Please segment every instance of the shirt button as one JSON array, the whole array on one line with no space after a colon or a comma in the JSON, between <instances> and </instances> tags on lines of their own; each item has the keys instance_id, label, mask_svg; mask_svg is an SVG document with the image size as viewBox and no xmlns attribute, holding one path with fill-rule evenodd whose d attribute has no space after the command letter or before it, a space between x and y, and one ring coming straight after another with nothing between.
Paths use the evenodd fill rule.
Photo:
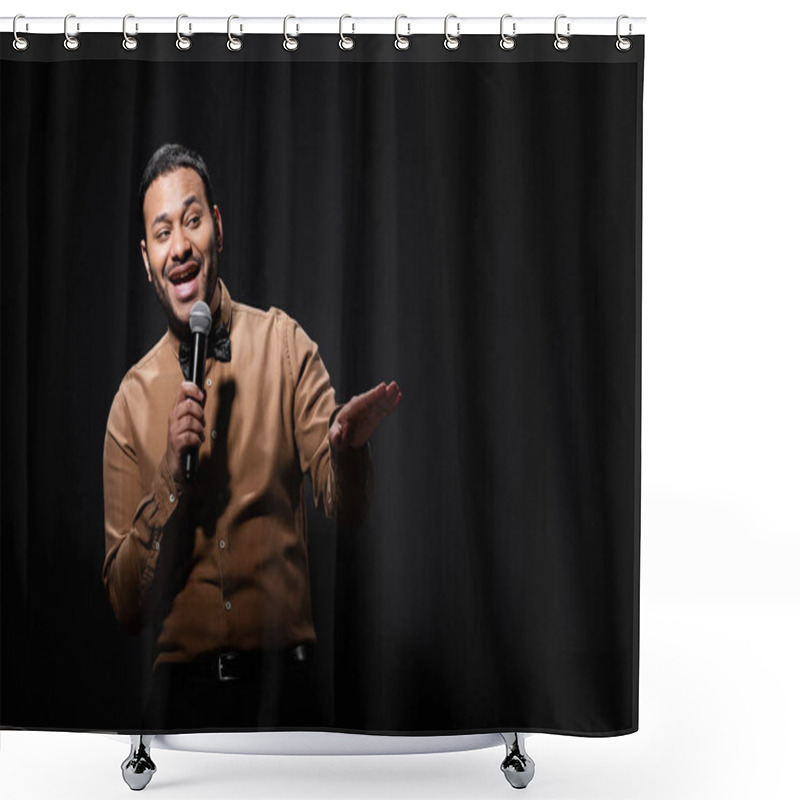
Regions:
<instances>
[{"instance_id":1,"label":"shirt button","mask_svg":"<svg viewBox=\"0 0 800 800\"><path fill-rule=\"evenodd\" d=\"M175 502L175 498L174 494L170 494L169 497L170 504Z\"/></svg>"},{"instance_id":2,"label":"shirt button","mask_svg":"<svg viewBox=\"0 0 800 800\"><path fill-rule=\"evenodd\" d=\"M158 541L156 541L154 546L156 551L159 551L160 549L160 542Z\"/></svg>"},{"instance_id":3,"label":"shirt button","mask_svg":"<svg viewBox=\"0 0 800 800\"><path fill-rule=\"evenodd\" d=\"M222 549L226 548L225 547L225 542L224 540L220 540L219 544L219 548Z\"/></svg>"},{"instance_id":4,"label":"shirt button","mask_svg":"<svg viewBox=\"0 0 800 800\"><path fill-rule=\"evenodd\" d=\"M230 601L226 601L225 606L226 610L229 611L231 610L231 603Z\"/></svg>"},{"instance_id":5,"label":"shirt button","mask_svg":"<svg viewBox=\"0 0 800 800\"><path fill-rule=\"evenodd\" d=\"M217 437L217 430L215 429L213 429L211 433L212 439L216 439Z\"/></svg>"},{"instance_id":6,"label":"shirt button","mask_svg":"<svg viewBox=\"0 0 800 800\"><path fill-rule=\"evenodd\" d=\"M206 381L206 385L207 387L211 387L212 385L212 381L209 377Z\"/></svg>"}]
</instances>

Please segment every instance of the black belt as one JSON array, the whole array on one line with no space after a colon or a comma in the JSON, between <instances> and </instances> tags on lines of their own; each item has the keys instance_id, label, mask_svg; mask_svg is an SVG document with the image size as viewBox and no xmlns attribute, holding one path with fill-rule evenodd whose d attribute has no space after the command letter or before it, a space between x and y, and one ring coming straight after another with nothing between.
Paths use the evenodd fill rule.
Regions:
<instances>
[{"instance_id":1,"label":"black belt","mask_svg":"<svg viewBox=\"0 0 800 800\"><path fill-rule=\"evenodd\" d=\"M181 675L187 678L223 682L241 680L256 679L271 671L295 668L313 663L314 653L314 645L310 643L302 643L285 649L256 652L224 651L202 659L184 664L162 664L159 668L165 668L174 675Z\"/></svg>"}]
</instances>

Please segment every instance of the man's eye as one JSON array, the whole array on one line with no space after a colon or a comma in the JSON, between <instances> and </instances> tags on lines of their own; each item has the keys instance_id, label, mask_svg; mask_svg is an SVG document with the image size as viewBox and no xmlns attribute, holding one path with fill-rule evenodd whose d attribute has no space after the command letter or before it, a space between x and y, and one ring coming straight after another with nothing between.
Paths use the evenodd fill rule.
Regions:
<instances>
[{"instance_id":1,"label":"man's eye","mask_svg":"<svg viewBox=\"0 0 800 800\"><path fill-rule=\"evenodd\" d=\"M189 223L192 227L196 227L198 225L200 221L200 217L198 216L194 216L189 219Z\"/></svg>"},{"instance_id":2,"label":"man's eye","mask_svg":"<svg viewBox=\"0 0 800 800\"><path fill-rule=\"evenodd\" d=\"M155 234L156 241L157 240L162 240L168 235L168 231L166 230L162 230Z\"/></svg>"}]
</instances>

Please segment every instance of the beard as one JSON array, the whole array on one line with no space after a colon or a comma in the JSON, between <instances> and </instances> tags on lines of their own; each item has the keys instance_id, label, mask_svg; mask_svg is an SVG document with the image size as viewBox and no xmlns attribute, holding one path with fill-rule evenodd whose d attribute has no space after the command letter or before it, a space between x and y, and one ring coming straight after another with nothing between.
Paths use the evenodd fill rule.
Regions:
<instances>
[{"instance_id":1,"label":"beard","mask_svg":"<svg viewBox=\"0 0 800 800\"><path fill-rule=\"evenodd\" d=\"M152 282L157 299L164 311L167 318L169 328L180 338L184 338L189 335L190 331L188 319L184 322L177 315L169 294L168 280L155 277ZM215 235L205 278L205 284L203 294L198 300L203 300L210 308L216 291L219 278L219 252L217 248L217 239Z\"/></svg>"}]
</instances>

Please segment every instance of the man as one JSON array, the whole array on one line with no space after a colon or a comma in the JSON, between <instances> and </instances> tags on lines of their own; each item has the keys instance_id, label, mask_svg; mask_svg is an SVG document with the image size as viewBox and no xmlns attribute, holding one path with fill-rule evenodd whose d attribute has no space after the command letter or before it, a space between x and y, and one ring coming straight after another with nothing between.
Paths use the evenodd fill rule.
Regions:
<instances>
[{"instance_id":1,"label":"man","mask_svg":"<svg viewBox=\"0 0 800 800\"><path fill-rule=\"evenodd\" d=\"M294 320L275 307L265 312L232 301L218 274L223 241L222 219L203 158L179 145L165 145L155 152L145 170L139 193L145 233L140 248L147 276L167 317L168 333L126 374L110 409L104 449L105 559L102 576L115 614L124 628L135 631L152 619L157 635L153 690L143 725L148 728L256 727L303 724L312 710L305 701L314 687L309 672L315 638L310 606L303 476L310 475L315 502L345 524L353 525L365 514L370 473L368 439L402 399L396 383L382 384L339 407L317 347ZM205 300L213 315L203 389L188 382L189 311L197 300ZM196 476L188 483L182 473L182 453L194 446L199 452Z\"/></svg>"}]
</instances>

